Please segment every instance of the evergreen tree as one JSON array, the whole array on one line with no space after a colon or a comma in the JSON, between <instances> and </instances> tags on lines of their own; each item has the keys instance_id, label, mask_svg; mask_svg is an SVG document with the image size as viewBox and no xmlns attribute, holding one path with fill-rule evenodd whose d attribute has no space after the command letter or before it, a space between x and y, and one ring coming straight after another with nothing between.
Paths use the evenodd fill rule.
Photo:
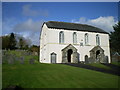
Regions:
<instances>
[{"instance_id":1,"label":"evergreen tree","mask_svg":"<svg viewBox=\"0 0 120 90\"><path fill-rule=\"evenodd\" d=\"M17 41L16 41L14 33L11 33L10 35L10 39L9 46L10 50L12 50L16 48L16 45Z\"/></svg>"},{"instance_id":2,"label":"evergreen tree","mask_svg":"<svg viewBox=\"0 0 120 90\"><path fill-rule=\"evenodd\" d=\"M119 53L120 55L120 20L117 25L116 23L113 27L114 31L115 32L111 32L110 37L110 41L111 47L113 50L114 51Z\"/></svg>"}]
</instances>

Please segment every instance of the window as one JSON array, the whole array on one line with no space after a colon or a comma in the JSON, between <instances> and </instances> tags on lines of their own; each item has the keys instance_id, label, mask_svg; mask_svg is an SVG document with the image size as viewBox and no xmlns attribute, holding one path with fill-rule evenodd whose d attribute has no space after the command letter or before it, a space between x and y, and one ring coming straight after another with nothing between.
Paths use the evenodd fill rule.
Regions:
<instances>
[{"instance_id":1,"label":"window","mask_svg":"<svg viewBox=\"0 0 120 90\"><path fill-rule=\"evenodd\" d=\"M77 35L75 31L73 34L73 44L77 44Z\"/></svg>"},{"instance_id":2,"label":"window","mask_svg":"<svg viewBox=\"0 0 120 90\"><path fill-rule=\"evenodd\" d=\"M64 32L62 30L59 34L59 43L64 43Z\"/></svg>"},{"instance_id":3,"label":"window","mask_svg":"<svg viewBox=\"0 0 120 90\"><path fill-rule=\"evenodd\" d=\"M100 38L98 34L96 36L96 45L100 45Z\"/></svg>"},{"instance_id":4,"label":"window","mask_svg":"<svg viewBox=\"0 0 120 90\"><path fill-rule=\"evenodd\" d=\"M88 38L88 34L86 32L85 37L85 45L88 45L88 41L89 43Z\"/></svg>"},{"instance_id":5,"label":"window","mask_svg":"<svg viewBox=\"0 0 120 90\"><path fill-rule=\"evenodd\" d=\"M51 53L51 63L56 63L56 53L52 52L54 53Z\"/></svg>"}]
</instances>

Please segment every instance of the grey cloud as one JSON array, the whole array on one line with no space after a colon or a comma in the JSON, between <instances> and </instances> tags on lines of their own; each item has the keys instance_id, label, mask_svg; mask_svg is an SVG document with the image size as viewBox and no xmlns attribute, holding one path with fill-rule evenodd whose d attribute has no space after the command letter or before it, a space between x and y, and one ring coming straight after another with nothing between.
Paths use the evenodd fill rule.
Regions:
<instances>
[{"instance_id":1,"label":"grey cloud","mask_svg":"<svg viewBox=\"0 0 120 90\"><path fill-rule=\"evenodd\" d=\"M39 32L44 21L36 21L36 22L31 19L28 19L27 21L17 24L14 26L13 31L18 32L24 32L28 31L33 32Z\"/></svg>"},{"instance_id":2,"label":"grey cloud","mask_svg":"<svg viewBox=\"0 0 120 90\"><path fill-rule=\"evenodd\" d=\"M32 19L28 19L28 20L21 23L17 24L13 27L13 31L18 33L22 35L23 35L23 37L28 38L32 41L32 45L33 44L39 45L39 39L40 35L39 37L40 33L41 27L44 21L40 20L42 21L33 21Z\"/></svg>"},{"instance_id":3,"label":"grey cloud","mask_svg":"<svg viewBox=\"0 0 120 90\"><path fill-rule=\"evenodd\" d=\"M22 8L23 12L22 10L23 15L28 16L48 16L48 12L49 11L40 9L38 10L34 10L32 9L32 5L26 4L28 5L24 5Z\"/></svg>"}]
</instances>

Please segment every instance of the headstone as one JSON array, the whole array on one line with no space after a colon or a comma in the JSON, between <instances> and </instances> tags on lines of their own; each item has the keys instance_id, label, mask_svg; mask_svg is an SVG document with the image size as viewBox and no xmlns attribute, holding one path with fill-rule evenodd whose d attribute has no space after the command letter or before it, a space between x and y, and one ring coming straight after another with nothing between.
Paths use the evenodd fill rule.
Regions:
<instances>
[{"instance_id":1,"label":"headstone","mask_svg":"<svg viewBox=\"0 0 120 90\"><path fill-rule=\"evenodd\" d=\"M2 54L2 62L3 64L8 63L9 55L10 54L5 53L7 54Z\"/></svg>"},{"instance_id":2,"label":"headstone","mask_svg":"<svg viewBox=\"0 0 120 90\"><path fill-rule=\"evenodd\" d=\"M31 52L27 52L28 55L32 55L32 53Z\"/></svg>"},{"instance_id":3,"label":"headstone","mask_svg":"<svg viewBox=\"0 0 120 90\"><path fill-rule=\"evenodd\" d=\"M25 50L24 55L28 55L28 51L27 53Z\"/></svg>"},{"instance_id":4,"label":"headstone","mask_svg":"<svg viewBox=\"0 0 120 90\"><path fill-rule=\"evenodd\" d=\"M20 64L24 64L24 57L22 57L24 56L20 57Z\"/></svg>"},{"instance_id":5,"label":"headstone","mask_svg":"<svg viewBox=\"0 0 120 90\"><path fill-rule=\"evenodd\" d=\"M16 61L20 60L19 59L16 55L15 60Z\"/></svg>"},{"instance_id":6,"label":"headstone","mask_svg":"<svg viewBox=\"0 0 120 90\"><path fill-rule=\"evenodd\" d=\"M5 60L5 55L2 55L2 62L4 65L6 58Z\"/></svg>"},{"instance_id":7,"label":"headstone","mask_svg":"<svg viewBox=\"0 0 120 90\"><path fill-rule=\"evenodd\" d=\"M32 57L29 61L30 64L34 64L34 60L35 61Z\"/></svg>"},{"instance_id":8,"label":"headstone","mask_svg":"<svg viewBox=\"0 0 120 90\"><path fill-rule=\"evenodd\" d=\"M8 59L7 58L8 64L14 64L14 60L12 55L10 55Z\"/></svg>"}]
</instances>

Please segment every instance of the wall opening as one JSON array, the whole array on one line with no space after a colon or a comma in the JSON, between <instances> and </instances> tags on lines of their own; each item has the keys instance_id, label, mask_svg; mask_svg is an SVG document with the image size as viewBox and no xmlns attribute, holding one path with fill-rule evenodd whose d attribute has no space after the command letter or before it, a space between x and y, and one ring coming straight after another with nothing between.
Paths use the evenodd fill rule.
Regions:
<instances>
[{"instance_id":1,"label":"wall opening","mask_svg":"<svg viewBox=\"0 0 120 90\"><path fill-rule=\"evenodd\" d=\"M51 63L56 63L56 53L52 52L54 53L51 53Z\"/></svg>"},{"instance_id":2,"label":"wall opening","mask_svg":"<svg viewBox=\"0 0 120 90\"><path fill-rule=\"evenodd\" d=\"M68 55L67 56L68 62L71 62L72 58L72 53L73 53L72 49L69 49L67 53Z\"/></svg>"},{"instance_id":3,"label":"wall opening","mask_svg":"<svg viewBox=\"0 0 120 90\"><path fill-rule=\"evenodd\" d=\"M85 55L85 63L89 63L88 59L88 55Z\"/></svg>"},{"instance_id":4,"label":"wall opening","mask_svg":"<svg viewBox=\"0 0 120 90\"><path fill-rule=\"evenodd\" d=\"M99 61L100 61L100 50L97 50L96 53L96 60Z\"/></svg>"}]
</instances>

